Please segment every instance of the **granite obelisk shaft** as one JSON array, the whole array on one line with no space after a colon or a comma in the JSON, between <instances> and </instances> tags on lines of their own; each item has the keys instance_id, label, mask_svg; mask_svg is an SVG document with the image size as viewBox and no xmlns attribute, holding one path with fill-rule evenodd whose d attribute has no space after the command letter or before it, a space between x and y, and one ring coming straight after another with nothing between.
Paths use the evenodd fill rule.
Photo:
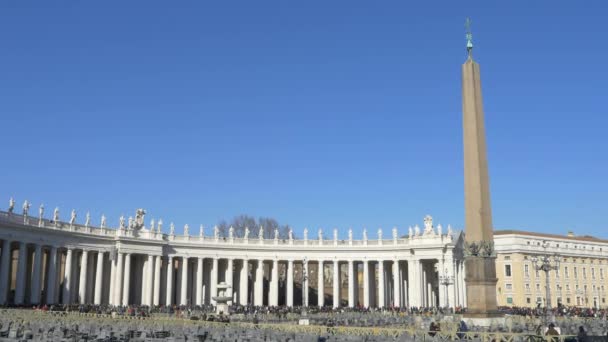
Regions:
<instances>
[{"instance_id":1,"label":"granite obelisk shaft","mask_svg":"<svg viewBox=\"0 0 608 342\"><path fill-rule=\"evenodd\" d=\"M465 262L466 271L465 276L467 296L467 311L469 316L478 317L489 317L497 315L496 286L497 280L496 276L495 255L493 251L493 231L491 211L489 183L484 121L479 65L475 62L469 53L469 57L462 67L463 127L464 151L465 203L465 241L468 246Z\"/></svg>"}]
</instances>

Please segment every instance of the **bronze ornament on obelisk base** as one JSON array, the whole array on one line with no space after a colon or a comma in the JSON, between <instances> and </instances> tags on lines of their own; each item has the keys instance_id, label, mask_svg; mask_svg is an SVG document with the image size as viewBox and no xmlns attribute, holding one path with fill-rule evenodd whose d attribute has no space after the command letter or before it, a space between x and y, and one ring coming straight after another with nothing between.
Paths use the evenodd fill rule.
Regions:
<instances>
[{"instance_id":1,"label":"bronze ornament on obelisk base","mask_svg":"<svg viewBox=\"0 0 608 342\"><path fill-rule=\"evenodd\" d=\"M468 58L462 66L463 135L464 151L465 228L465 278L467 298L467 307L465 317L482 319L501 316L497 310L496 287L497 282L495 261L496 257L493 242L493 231L490 198L488 168L480 76L479 66L472 58L472 36L469 29L470 20L467 19L467 46Z\"/></svg>"}]
</instances>

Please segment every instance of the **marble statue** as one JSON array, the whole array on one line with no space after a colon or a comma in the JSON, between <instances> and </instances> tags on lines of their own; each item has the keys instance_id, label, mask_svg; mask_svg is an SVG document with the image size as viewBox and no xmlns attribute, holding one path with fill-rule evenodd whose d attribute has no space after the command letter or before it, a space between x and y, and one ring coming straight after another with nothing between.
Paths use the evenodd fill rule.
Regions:
<instances>
[{"instance_id":1,"label":"marble statue","mask_svg":"<svg viewBox=\"0 0 608 342\"><path fill-rule=\"evenodd\" d=\"M368 240L367 231L366 227L365 229L364 227L363 234L363 240L366 241Z\"/></svg>"},{"instance_id":2,"label":"marble statue","mask_svg":"<svg viewBox=\"0 0 608 342\"><path fill-rule=\"evenodd\" d=\"M103 214L102 213L101 220L100 228L105 228L106 226L106 216Z\"/></svg>"},{"instance_id":3,"label":"marble statue","mask_svg":"<svg viewBox=\"0 0 608 342\"><path fill-rule=\"evenodd\" d=\"M71 212L70 225L74 225L76 218L76 212L74 208Z\"/></svg>"},{"instance_id":4,"label":"marble statue","mask_svg":"<svg viewBox=\"0 0 608 342\"><path fill-rule=\"evenodd\" d=\"M438 224L437 227L437 233L440 237L442 234L442 228L441 224Z\"/></svg>"},{"instance_id":5,"label":"marble statue","mask_svg":"<svg viewBox=\"0 0 608 342\"><path fill-rule=\"evenodd\" d=\"M145 210L140 208L136 210L135 220L134 218L132 229L139 230L143 228L144 226L144 220L146 212Z\"/></svg>"},{"instance_id":6,"label":"marble statue","mask_svg":"<svg viewBox=\"0 0 608 342\"><path fill-rule=\"evenodd\" d=\"M244 239L248 239L249 237L250 231L248 227L245 227L244 235Z\"/></svg>"},{"instance_id":7,"label":"marble statue","mask_svg":"<svg viewBox=\"0 0 608 342\"><path fill-rule=\"evenodd\" d=\"M40 220L42 220L44 215L44 204L41 204L39 208L39 216Z\"/></svg>"},{"instance_id":8,"label":"marble statue","mask_svg":"<svg viewBox=\"0 0 608 342\"><path fill-rule=\"evenodd\" d=\"M415 225L414 229L415 233L415 236L419 236L420 234L420 229L418 225Z\"/></svg>"},{"instance_id":9,"label":"marble statue","mask_svg":"<svg viewBox=\"0 0 608 342\"><path fill-rule=\"evenodd\" d=\"M431 234L433 234L434 233L433 228L433 220L431 216L430 215L426 215L424 219L424 235Z\"/></svg>"},{"instance_id":10,"label":"marble statue","mask_svg":"<svg viewBox=\"0 0 608 342\"><path fill-rule=\"evenodd\" d=\"M54 222L58 222L59 220L59 209L57 206L54 210L53 216L53 220Z\"/></svg>"},{"instance_id":11,"label":"marble statue","mask_svg":"<svg viewBox=\"0 0 608 342\"><path fill-rule=\"evenodd\" d=\"M409 226L408 231L408 235L409 239L411 239L413 235L413 230L411 226Z\"/></svg>"},{"instance_id":12,"label":"marble statue","mask_svg":"<svg viewBox=\"0 0 608 342\"><path fill-rule=\"evenodd\" d=\"M170 235L173 236L175 235L175 227L173 222L171 222L170 225Z\"/></svg>"},{"instance_id":13,"label":"marble statue","mask_svg":"<svg viewBox=\"0 0 608 342\"><path fill-rule=\"evenodd\" d=\"M279 238L279 233L278 229L275 228L274 233L274 240L278 240Z\"/></svg>"},{"instance_id":14,"label":"marble statue","mask_svg":"<svg viewBox=\"0 0 608 342\"><path fill-rule=\"evenodd\" d=\"M130 216L129 215L127 228L129 229L133 229L134 227L134 222L132 217Z\"/></svg>"},{"instance_id":15,"label":"marble statue","mask_svg":"<svg viewBox=\"0 0 608 342\"><path fill-rule=\"evenodd\" d=\"M264 230L263 226L260 226L259 233L258 238L259 236L259 240L263 240L264 238Z\"/></svg>"},{"instance_id":16,"label":"marble statue","mask_svg":"<svg viewBox=\"0 0 608 342\"><path fill-rule=\"evenodd\" d=\"M308 229L306 228L304 228L303 234L303 238L304 240L308 240Z\"/></svg>"},{"instance_id":17,"label":"marble statue","mask_svg":"<svg viewBox=\"0 0 608 342\"><path fill-rule=\"evenodd\" d=\"M353 232L352 228L349 228L348 233L348 240L352 242L353 238Z\"/></svg>"},{"instance_id":18,"label":"marble statue","mask_svg":"<svg viewBox=\"0 0 608 342\"><path fill-rule=\"evenodd\" d=\"M13 213L15 202L13 198L12 197L9 199L9 203L8 212L9 214Z\"/></svg>"},{"instance_id":19,"label":"marble statue","mask_svg":"<svg viewBox=\"0 0 608 342\"><path fill-rule=\"evenodd\" d=\"M393 240L397 240L398 238L398 231L396 227L395 226L392 230L392 234Z\"/></svg>"},{"instance_id":20,"label":"marble statue","mask_svg":"<svg viewBox=\"0 0 608 342\"><path fill-rule=\"evenodd\" d=\"M448 225L447 230L447 235L448 237L452 237L453 233L451 225Z\"/></svg>"},{"instance_id":21,"label":"marble statue","mask_svg":"<svg viewBox=\"0 0 608 342\"><path fill-rule=\"evenodd\" d=\"M339 230L335 229L333 231L333 240L336 241L338 240L338 231Z\"/></svg>"},{"instance_id":22,"label":"marble statue","mask_svg":"<svg viewBox=\"0 0 608 342\"><path fill-rule=\"evenodd\" d=\"M219 239L219 229L217 225L215 226L214 227L214 238L217 242Z\"/></svg>"},{"instance_id":23,"label":"marble statue","mask_svg":"<svg viewBox=\"0 0 608 342\"><path fill-rule=\"evenodd\" d=\"M322 241L323 239L323 235L321 227L318 231L318 237L319 241Z\"/></svg>"},{"instance_id":24,"label":"marble statue","mask_svg":"<svg viewBox=\"0 0 608 342\"><path fill-rule=\"evenodd\" d=\"M189 235L189 225L187 224L185 224L184 229L184 236L188 237Z\"/></svg>"},{"instance_id":25,"label":"marble statue","mask_svg":"<svg viewBox=\"0 0 608 342\"><path fill-rule=\"evenodd\" d=\"M293 240L293 231L290 227L288 233L288 237L290 241Z\"/></svg>"},{"instance_id":26,"label":"marble statue","mask_svg":"<svg viewBox=\"0 0 608 342\"><path fill-rule=\"evenodd\" d=\"M155 226L155 220L153 219L152 218L150 222L150 226L149 228L150 232L154 232Z\"/></svg>"},{"instance_id":27,"label":"marble statue","mask_svg":"<svg viewBox=\"0 0 608 342\"><path fill-rule=\"evenodd\" d=\"M121 215L119 219L119 229L125 229L125 219L124 215Z\"/></svg>"},{"instance_id":28,"label":"marble statue","mask_svg":"<svg viewBox=\"0 0 608 342\"><path fill-rule=\"evenodd\" d=\"M204 226L201 224L199 228L199 237L204 238Z\"/></svg>"},{"instance_id":29,"label":"marble statue","mask_svg":"<svg viewBox=\"0 0 608 342\"><path fill-rule=\"evenodd\" d=\"M88 228L90 224L90 214L91 213L87 212L85 218L85 227L87 227Z\"/></svg>"},{"instance_id":30,"label":"marble statue","mask_svg":"<svg viewBox=\"0 0 608 342\"><path fill-rule=\"evenodd\" d=\"M162 229L163 222L162 219L159 219L157 226L157 232L160 233L161 233Z\"/></svg>"},{"instance_id":31,"label":"marble statue","mask_svg":"<svg viewBox=\"0 0 608 342\"><path fill-rule=\"evenodd\" d=\"M30 204L26 199L23 205L23 216L27 217L29 212Z\"/></svg>"},{"instance_id":32,"label":"marble statue","mask_svg":"<svg viewBox=\"0 0 608 342\"><path fill-rule=\"evenodd\" d=\"M383 238L382 230L380 227L378 230L378 240L382 240Z\"/></svg>"},{"instance_id":33,"label":"marble statue","mask_svg":"<svg viewBox=\"0 0 608 342\"><path fill-rule=\"evenodd\" d=\"M229 229L229 238L232 239L234 238L234 228L232 225Z\"/></svg>"}]
</instances>

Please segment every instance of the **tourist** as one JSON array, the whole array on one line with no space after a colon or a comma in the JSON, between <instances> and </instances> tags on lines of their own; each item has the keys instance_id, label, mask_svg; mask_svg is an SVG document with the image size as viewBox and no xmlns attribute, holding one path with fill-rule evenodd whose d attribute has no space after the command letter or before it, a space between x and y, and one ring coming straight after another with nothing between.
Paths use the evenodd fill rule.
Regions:
<instances>
[{"instance_id":1,"label":"tourist","mask_svg":"<svg viewBox=\"0 0 608 342\"><path fill-rule=\"evenodd\" d=\"M577 340L580 342L586 342L588 341L588 337L587 333L584 328L583 326L579 326L579 331L577 335Z\"/></svg>"}]
</instances>

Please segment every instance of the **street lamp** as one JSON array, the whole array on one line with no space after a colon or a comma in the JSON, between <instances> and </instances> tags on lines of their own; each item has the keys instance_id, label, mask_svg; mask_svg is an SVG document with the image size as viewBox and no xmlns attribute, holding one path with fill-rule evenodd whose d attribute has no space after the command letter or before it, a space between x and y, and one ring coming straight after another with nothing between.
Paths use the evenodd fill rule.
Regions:
<instances>
[{"instance_id":1,"label":"street lamp","mask_svg":"<svg viewBox=\"0 0 608 342\"><path fill-rule=\"evenodd\" d=\"M544 253L539 256L535 256L531 258L535 270L545 272L546 299L545 304L545 309L551 309L551 297L549 275L550 270L558 270L562 258L557 255L549 255L546 250L548 245L546 241L544 241L543 244Z\"/></svg>"},{"instance_id":2,"label":"street lamp","mask_svg":"<svg viewBox=\"0 0 608 342\"><path fill-rule=\"evenodd\" d=\"M445 291L446 305L448 308L450 307L448 286L454 284L454 276L447 275L448 271L446 267L444 275L440 275L439 278L439 282L440 284L445 286Z\"/></svg>"}]
</instances>

